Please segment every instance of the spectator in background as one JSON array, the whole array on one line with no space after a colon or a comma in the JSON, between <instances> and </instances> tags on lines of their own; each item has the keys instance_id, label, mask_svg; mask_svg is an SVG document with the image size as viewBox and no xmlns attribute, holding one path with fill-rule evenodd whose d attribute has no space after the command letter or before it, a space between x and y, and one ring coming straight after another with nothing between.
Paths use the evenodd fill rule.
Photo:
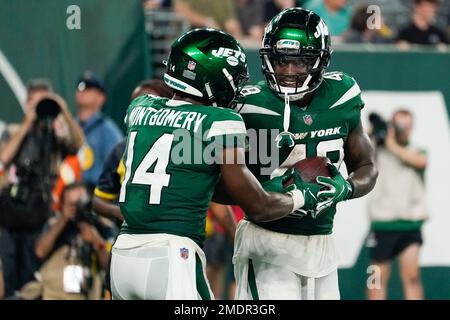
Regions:
<instances>
[{"instance_id":1,"label":"spectator in background","mask_svg":"<svg viewBox=\"0 0 450 320\"><path fill-rule=\"evenodd\" d=\"M419 255L422 242L421 228L423 223L427 218L425 199L424 173L427 163L427 157L424 151L415 148L410 145L410 138L413 127L413 116L408 110L399 110L394 113L391 124L384 139L385 127L379 125L380 121L372 121L372 137L376 146L376 160L379 171L378 181L369 198L369 215L371 222L371 233L367 244L370 249L371 263L379 268L381 279L381 288L368 288L368 299L386 299L388 295L387 291L391 268L391 262L398 257L400 274L403 285L404 299L423 299L423 291L420 278L419 263Z\"/></svg>"},{"instance_id":2,"label":"spectator in background","mask_svg":"<svg viewBox=\"0 0 450 320\"><path fill-rule=\"evenodd\" d=\"M365 5L360 5L354 9L350 24L350 28L344 33L342 38L343 42L350 43L375 43L373 44L387 43L391 42L392 32L384 23L384 21L381 22L381 28L369 29L368 24L368 20L372 14L367 12L368 5L364 4Z\"/></svg>"},{"instance_id":3,"label":"spectator in background","mask_svg":"<svg viewBox=\"0 0 450 320\"><path fill-rule=\"evenodd\" d=\"M144 9L149 10L157 10L163 8L170 8L171 6L171 0L143 0Z\"/></svg>"},{"instance_id":4,"label":"spectator in background","mask_svg":"<svg viewBox=\"0 0 450 320\"><path fill-rule=\"evenodd\" d=\"M298 5L296 0L270 0L269 1L265 1L264 12L264 25L268 25L266 24L276 15L280 12L288 8L294 7Z\"/></svg>"},{"instance_id":5,"label":"spectator in background","mask_svg":"<svg viewBox=\"0 0 450 320\"><path fill-rule=\"evenodd\" d=\"M86 138L86 142L80 151L79 158L83 171L83 181L87 184L88 189L92 191L100 175L102 166L108 154L110 153L114 146L123 136L117 125L111 120L102 114L101 110L107 99L105 86L102 80L96 75L90 71L86 71L79 79L77 84L76 99L78 121L84 132Z\"/></svg>"},{"instance_id":6,"label":"spectator in background","mask_svg":"<svg viewBox=\"0 0 450 320\"><path fill-rule=\"evenodd\" d=\"M433 25L439 5L439 0L413 0L413 12L411 24L400 30L397 39L398 43L402 49L407 49L410 44L433 45L441 45L449 43L445 32Z\"/></svg>"},{"instance_id":7,"label":"spectator in background","mask_svg":"<svg viewBox=\"0 0 450 320\"><path fill-rule=\"evenodd\" d=\"M5 141L9 138L9 134L8 132L7 125L4 121L0 120L0 145L3 145Z\"/></svg>"},{"instance_id":8,"label":"spectator in background","mask_svg":"<svg viewBox=\"0 0 450 320\"><path fill-rule=\"evenodd\" d=\"M242 37L242 30L237 18L233 0L223 0L219 1L203 0L173 0L174 9L180 16L185 18L190 23L192 27L206 27L218 29L221 29L229 33L235 37L240 38Z\"/></svg>"},{"instance_id":9,"label":"spectator in background","mask_svg":"<svg viewBox=\"0 0 450 320\"><path fill-rule=\"evenodd\" d=\"M339 41L341 37L348 28L350 23L351 15L351 7L348 5L347 0L324 0L319 2L315 1L306 2L305 7L313 11L320 16L328 27L330 34L335 41Z\"/></svg>"},{"instance_id":10,"label":"spectator in background","mask_svg":"<svg viewBox=\"0 0 450 320\"><path fill-rule=\"evenodd\" d=\"M266 0L235 0L235 4L236 6L238 19L241 26L244 38L245 38L251 41L258 41L258 45L261 40L263 35L264 15L264 7Z\"/></svg>"},{"instance_id":11,"label":"spectator in background","mask_svg":"<svg viewBox=\"0 0 450 320\"><path fill-rule=\"evenodd\" d=\"M4 276L3 275L3 267L1 257L0 259L0 300L4 298L5 294ZM0 230L0 234L2 232L1 228Z\"/></svg>"},{"instance_id":12,"label":"spectator in background","mask_svg":"<svg viewBox=\"0 0 450 320\"><path fill-rule=\"evenodd\" d=\"M13 181L0 192L0 225L4 228L0 236L0 256L3 262L6 296L10 296L34 277L33 273L39 268L39 262L34 253L34 242L50 213L51 197L50 192L54 184L61 161L68 154L76 154L83 143L83 136L82 131L72 117L64 100L51 92L51 86L48 80L34 79L27 84L28 95L25 110L25 117L19 128L3 146L0 150L0 162L6 167L10 167L15 174L11 174Z\"/></svg>"},{"instance_id":13,"label":"spectator in background","mask_svg":"<svg viewBox=\"0 0 450 320\"><path fill-rule=\"evenodd\" d=\"M450 42L450 8L447 16L447 40L449 40Z\"/></svg>"},{"instance_id":14,"label":"spectator in background","mask_svg":"<svg viewBox=\"0 0 450 320\"><path fill-rule=\"evenodd\" d=\"M9 134L6 123L0 120L0 151L3 146L4 146L5 142L9 139ZM5 289L3 271L3 266L1 257L1 253L0 256L0 300L4 298L5 294ZM7 182L5 171L5 169L1 161L0 162L0 190L4 188L6 186ZM0 242L2 238L2 233L5 232L1 226L0 227Z\"/></svg>"},{"instance_id":15,"label":"spectator in background","mask_svg":"<svg viewBox=\"0 0 450 320\"><path fill-rule=\"evenodd\" d=\"M230 297L223 296L225 284L225 279L227 268L232 259L234 238L236 230L236 223L233 212L229 206L216 203L210 201L206 223L206 237L203 249L205 253L207 263L206 272L212 291L216 299L225 299Z\"/></svg>"},{"instance_id":16,"label":"spectator in background","mask_svg":"<svg viewBox=\"0 0 450 320\"><path fill-rule=\"evenodd\" d=\"M102 276L100 271L104 271L109 265L109 252L117 231L111 224L99 218L90 212L88 201L89 195L84 185L80 183L75 183L65 187L61 200L61 212L48 220L35 244L35 252L37 257L45 261L39 272L39 279L42 285L42 296L43 300L54 299L100 299L102 294Z\"/></svg>"},{"instance_id":17,"label":"spectator in background","mask_svg":"<svg viewBox=\"0 0 450 320\"><path fill-rule=\"evenodd\" d=\"M0 120L0 150L1 150L9 139L10 137L10 133L8 127L8 126L5 122ZM6 169L3 163L0 158L0 189L4 188L7 183L6 174Z\"/></svg>"},{"instance_id":18,"label":"spectator in background","mask_svg":"<svg viewBox=\"0 0 450 320\"><path fill-rule=\"evenodd\" d=\"M7 130L7 126L5 122L1 120L0 121L0 151L4 145L4 144L9 137L9 134ZM4 298L5 290L3 272L3 267L1 258L1 254L0 256L0 300ZM4 186L6 179L4 178L5 168L2 162L0 160L0 188L1 190ZM2 239L2 235L1 235L3 231L1 225L0 228L0 239Z\"/></svg>"}]
</instances>

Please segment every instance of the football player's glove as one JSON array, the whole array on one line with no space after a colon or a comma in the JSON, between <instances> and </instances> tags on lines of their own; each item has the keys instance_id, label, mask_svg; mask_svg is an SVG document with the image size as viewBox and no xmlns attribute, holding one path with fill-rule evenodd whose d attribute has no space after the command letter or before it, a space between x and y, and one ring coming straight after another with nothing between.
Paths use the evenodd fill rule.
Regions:
<instances>
[{"instance_id":1,"label":"football player's glove","mask_svg":"<svg viewBox=\"0 0 450 320\"><path fill-rule=\"evenodd\" d=\"M285 185L289 179L291 179L293 175L294 171L294 169L288 169L283 175L276 177L272 178L272 179L262 183L262 186L265 191L270 192L285 193L289 191L289 190Z\"/></svg>"},{"instance_id":2,"label":"football player's glove","mask_svg":"<svg viewBox=\"0 0 450 320\"><path fill-rule=\"evenodd\" d=\"M353 193L353 188L351 183L342 176L336 167L332 164L328 164L330 169L331 177L326 177L320 176L316 178L317 183L326 188L318 192L318 202L315 214L315 217L325 210L334 205L342 201L350 199Z\"/></svg>"},{"instance_id":3,"label":"football player's glove","mask_svg":"<svg viewBox=\"0 0 450 320\"><path fill-rule=\"evenodd\" d=\"M293 174L294 182L292 185L288 186L289 192L294 198L294 211L290 214L296 216L301 217L305 216L308 212L313 212L316 208L318 201L318 193L321 189L321 185L314 183L308 183L303 181L298 171L294 170Z\"/></svg>"},{"instance_id":4,"label":"football player's glove","mask_svg":"<svg viewBox=\"0 0 450 320\"><path fill-rule=\"evenodd\" d=\"M292 196L294 203L293 212L290 214L302 217L310 211L315 209L318 199L317 194L321 187L319 184L313 183L308 183L303 181L299 173L296 169L292 168L287 171L282 175L265 182L262 185L265 190L269 192L287 193ZM287 181L291 179L293 177L293 183L286 186Z\"/></svg>"}]
</instances>

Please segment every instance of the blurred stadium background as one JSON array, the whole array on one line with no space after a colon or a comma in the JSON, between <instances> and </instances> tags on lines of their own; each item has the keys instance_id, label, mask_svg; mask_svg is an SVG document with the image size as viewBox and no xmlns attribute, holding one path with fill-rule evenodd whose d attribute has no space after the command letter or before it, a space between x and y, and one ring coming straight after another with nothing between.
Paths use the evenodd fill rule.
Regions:
<instances>
[{"instance_id":1,"label":"blurred stadium background","mask_svg":"<svg viewBox=\"0 0 450 320\"><path fill-rule=\"evenodd\" d=\"M25 83L28 79L45 77L51 80L55 91L67 100L71 111L75 113L74 95L77 77L85 70L94 70L104 77L107 87L108 99L103 111L123 129L123 120L132 90L141 80L160 77L165 69L161 61L166 59L170 43L183 32L192 27L184 16L173 9L177 1L105 0L18 0L0 2L0 119L6 123L19 123L23 117L23 108L26 95ZM367 106L363 114L366 118L371 110L388 117L397 106L412 109L417 118L417 129L413 137L415 142L429 149L430 164L427 173L427 196L430 219L424 226L424 245L421 256L421 270L426 299L450 299L450 232L450 218L447 197L449 186L442 181L450 181L448 166L450 162L450 131L449 126L450 104L450 51L448 46L411 46L405 49L395 44L397 31L410 20L412 5L410 0L383 0L361 1L352 0L345 3L350 12L362 4L379 6L385 23L383 31L387 40L382 43L346 43L343 36L333 38L332 46L334 50L329 70L344 71L355 77L364 93ZM365 243L369 227L364 199L341 205L337 212L335 231L341 253L340 286L342 299L365 299L368 259ZM241 41L247 49L252 84L263 79L258 51L259 42L256 37L242 36ZM449 35L450 0L440 1L436 24ZM401 283L395 270L390 283L389 299L402 299ZM69 29L67 24L75 12L67 9L74 4L81 10L80 28ZM248 2L236 0L233 4L237 13ZM253 1L261 8L266 8L270 0ZM308 1L297 1L303 6Z\"/></svg>"}]
</instances>

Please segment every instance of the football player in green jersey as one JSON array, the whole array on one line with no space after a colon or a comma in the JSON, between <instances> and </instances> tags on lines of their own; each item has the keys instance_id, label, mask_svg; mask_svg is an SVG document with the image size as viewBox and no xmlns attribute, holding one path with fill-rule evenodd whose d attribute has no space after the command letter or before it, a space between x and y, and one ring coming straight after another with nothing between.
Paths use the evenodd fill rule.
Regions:
<instances>
[{"instance_id":1,"label":"football player in green jersey","mask_svg":"<svg viewBox=\"0 0 450 320\"><path fill-rule=\"evenodd\" d=\"M261 143L275 144L279 163L269 174L263 174L264 165L259 159L256 163L246 162L249 168L261 182L280 175L297 162L307 157L324 156L329 157L332 177L318 177L315 185L321 189L317 194L319 202L314 209L270 222L257 222L244 219L237 228L234 259L238 299L340 299L337 275L338 257L332 236L333 220L338 202L363 196L373 188L377 177L372 146L361 125L360 112L364 105L360 95L360 90L355 80L347 74L339 72L325 73L331 54L329 32L324 22L317 14L302 8L289 8L276 15L266 27L260 54L263 72L267 80L241 90L244 97L236 108L243 118L248 131L266 129L278 129L279 135L255 140L256 145L250 145L250 151L259 149ZM349 174L345 179L338 170L344 160Z\"/></svg>"},{"instance_id":2,"label":"football player in green jersey","mask_svg":"<svg viewBox=\"0 0 450 320\"><path fill-rule=\"evenodd\" d=\"M201 248L205 235L205 223L207 208L220 176L221 184L236 202L241 205L255 222L269 221L283 217L301 208L308 208L318 203L314 193L306 192L298 173L294 172L294 184L284 187L289 175L276 178L265 184L266 191L245 166L244 145L246 130L242 118L230 108L248 75L246 56L238 42L228 34L211 29L196 29L183 35L172 44L164 80L175 92L172 99L147 95L136 98L129 106L125 120L128 127L127 145L124 153L125 175L119 194L120 207L124 220L120 234L112 249L111 274L112 299L212 299L211 291L205 276L205 258ZM288 191L284 195L270 191Z\"/></svg>"}]
</instances>

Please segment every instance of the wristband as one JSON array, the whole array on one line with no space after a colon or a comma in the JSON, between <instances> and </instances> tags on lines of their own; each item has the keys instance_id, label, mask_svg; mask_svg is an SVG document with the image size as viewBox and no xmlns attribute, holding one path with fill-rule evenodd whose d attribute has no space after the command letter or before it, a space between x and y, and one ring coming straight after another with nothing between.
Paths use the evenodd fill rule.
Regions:
<instances>
[{"instance_id":1,"label":"wristband","mask_svg":"<svg viewBox=\"0 0 450 320\"><path fill-rule=\"evenodd\" d=\"M286 193L292 196L293 202L293 208L292 212L293 212L299 209L304 206L305 201L303 193L300 190L296 189Z\"/></svg>"}]
</instances>

